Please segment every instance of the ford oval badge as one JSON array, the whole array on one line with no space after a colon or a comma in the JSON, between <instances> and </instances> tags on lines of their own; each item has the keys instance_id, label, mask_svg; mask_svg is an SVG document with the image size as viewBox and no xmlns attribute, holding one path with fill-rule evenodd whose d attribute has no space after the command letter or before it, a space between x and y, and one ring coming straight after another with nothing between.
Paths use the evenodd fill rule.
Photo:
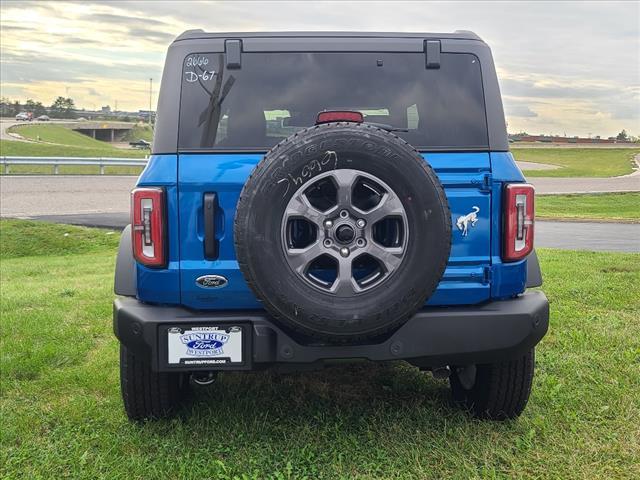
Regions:
<instances>
[{"instance_id":1,"label":"ford oval badge","mask_svg":"<svg viewBox=\"0 0 640 480\"><path fill-rule=\"evenodd\" d=\"M228 280L224 276L218 275L206 275L196 278L196 284L203 288L220 288L224 287L228 284Z\"/></svg>"}]
</instances>

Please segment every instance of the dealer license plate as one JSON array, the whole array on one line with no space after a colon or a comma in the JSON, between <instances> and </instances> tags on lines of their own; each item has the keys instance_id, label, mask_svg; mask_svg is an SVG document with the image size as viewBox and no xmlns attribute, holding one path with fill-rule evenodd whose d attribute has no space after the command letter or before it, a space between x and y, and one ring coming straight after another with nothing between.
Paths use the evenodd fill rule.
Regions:
<instances>
[{"instance_id":1,"label":"dealer license plate","mask_svg":"<svg viewBox=\"0 0 640 480\"><path fill-rule=\"evenodd\" d=\"M168 363L174 365L198 366L242 363L243 339L243 328L238 326L215 327L211 326L200 326L185 328L173 327L168 329Z\"/></svg>"}]
</instances>

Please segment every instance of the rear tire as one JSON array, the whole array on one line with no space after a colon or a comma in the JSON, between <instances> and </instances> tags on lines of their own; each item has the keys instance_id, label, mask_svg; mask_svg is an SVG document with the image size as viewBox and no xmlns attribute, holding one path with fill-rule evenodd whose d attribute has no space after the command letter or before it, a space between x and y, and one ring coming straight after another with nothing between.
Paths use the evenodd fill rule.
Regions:
<instances>
[{"instance_id":1,"label":"rear tire","mask_svg":"<svg viewBox=\"0 0 640 480\"><path fill-rule=\"evenodd\" d=\"M152 371L150 366L132 353L125 346L120 345L120 367L121 389L125 410L129 419L136 421L169 417L173 414L188 390L188 380L181 373L161 373Z\"/></svg>"},{"instance_id":2,"label":"rear tire","mask_svg":"<svg viewBox=\"0 0 640 480\"><path fill-rule=\"evenodd\" d=\"M475 417L496 420L503 420L516 418L522 413L529 399L534 372L535 356L533 348L524 355L518 358L489 364L477 365L477 369L475 383L471 389L465 389L459 379L455 368L450 377L450 384L454 402L470 411Z\"/></svg>"}]
</instances>

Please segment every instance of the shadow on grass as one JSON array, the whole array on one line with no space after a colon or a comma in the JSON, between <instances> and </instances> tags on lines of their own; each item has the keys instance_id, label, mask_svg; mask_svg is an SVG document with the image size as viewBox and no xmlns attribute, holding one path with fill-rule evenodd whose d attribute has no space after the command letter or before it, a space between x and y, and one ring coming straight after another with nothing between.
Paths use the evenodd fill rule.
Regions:
<instances>
[{"instance_id":1,"label":"shadow on grass","mask_svg":"<svg viewBox=\"0 0 640 480\"><path fill-rule=\"evenodd\" d=\"M181 435L180 431L191 432L190 438L185 438L186 443L203 442L213 448L233 448L234 444L254 445L266 442L273 448L287 448L295 441L297 448L332 449L337 445L355 439L380 447L396 441L411 442L411 438L442 435L443 429L455 438L475 424L483 432L482 437L510 429L510 422L500 423L473 421L468 413L455 408L451 401L448 381L435 380L429 373L422 372L404 362L366 363L331 366L319 371L289 374L281 374L270 371L255 373L222 372L212 386L194 388L190 398L174 419L144 423L141 427L145 434L158 435Z\"/></svg>"}]
</instances>

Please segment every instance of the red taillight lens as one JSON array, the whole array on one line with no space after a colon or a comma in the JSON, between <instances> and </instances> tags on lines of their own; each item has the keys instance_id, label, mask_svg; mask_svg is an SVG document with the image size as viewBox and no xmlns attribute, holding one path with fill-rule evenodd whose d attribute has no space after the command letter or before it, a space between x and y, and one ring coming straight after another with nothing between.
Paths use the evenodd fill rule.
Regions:
<instances>
[{"instance_id":1,"label":"red taillight lens","mask_svg":"<svg viewBox=\"0 0 640 480\"><path fill-rule=\"evenodd\" d=\"M321 112L317 115L316 124L345 121L350 122L362 123L364 120L363 114L361 112L353 111L325 111Z\"/></svg>"},{"instance_id":2,"label":"red taillight lens","mask_svg":"<svg viewBox=\"0 0 640 480\"><path fill-rule=\"evenodd\" d=\"M161 188L138 188L133 190L131 195L132 201L131 213L133 253L136 260L144 265L152 267L162 267L166 265L165 197L165 191Z\"/></svg>"},{"instance_id":3,"label":"red taillight lens","mask_svg":"<svg viewBox=\"0 0 640 480\"><path fill-rule=\"evenodd\" d=\"M503 209L504 221L504 235L503 252L502 257L504 261L514 261L522 259L528 255L533 249L534 235L534 186L527 184L508 184L504 190L504 205Z\"/></svg>"}]
</instances>

